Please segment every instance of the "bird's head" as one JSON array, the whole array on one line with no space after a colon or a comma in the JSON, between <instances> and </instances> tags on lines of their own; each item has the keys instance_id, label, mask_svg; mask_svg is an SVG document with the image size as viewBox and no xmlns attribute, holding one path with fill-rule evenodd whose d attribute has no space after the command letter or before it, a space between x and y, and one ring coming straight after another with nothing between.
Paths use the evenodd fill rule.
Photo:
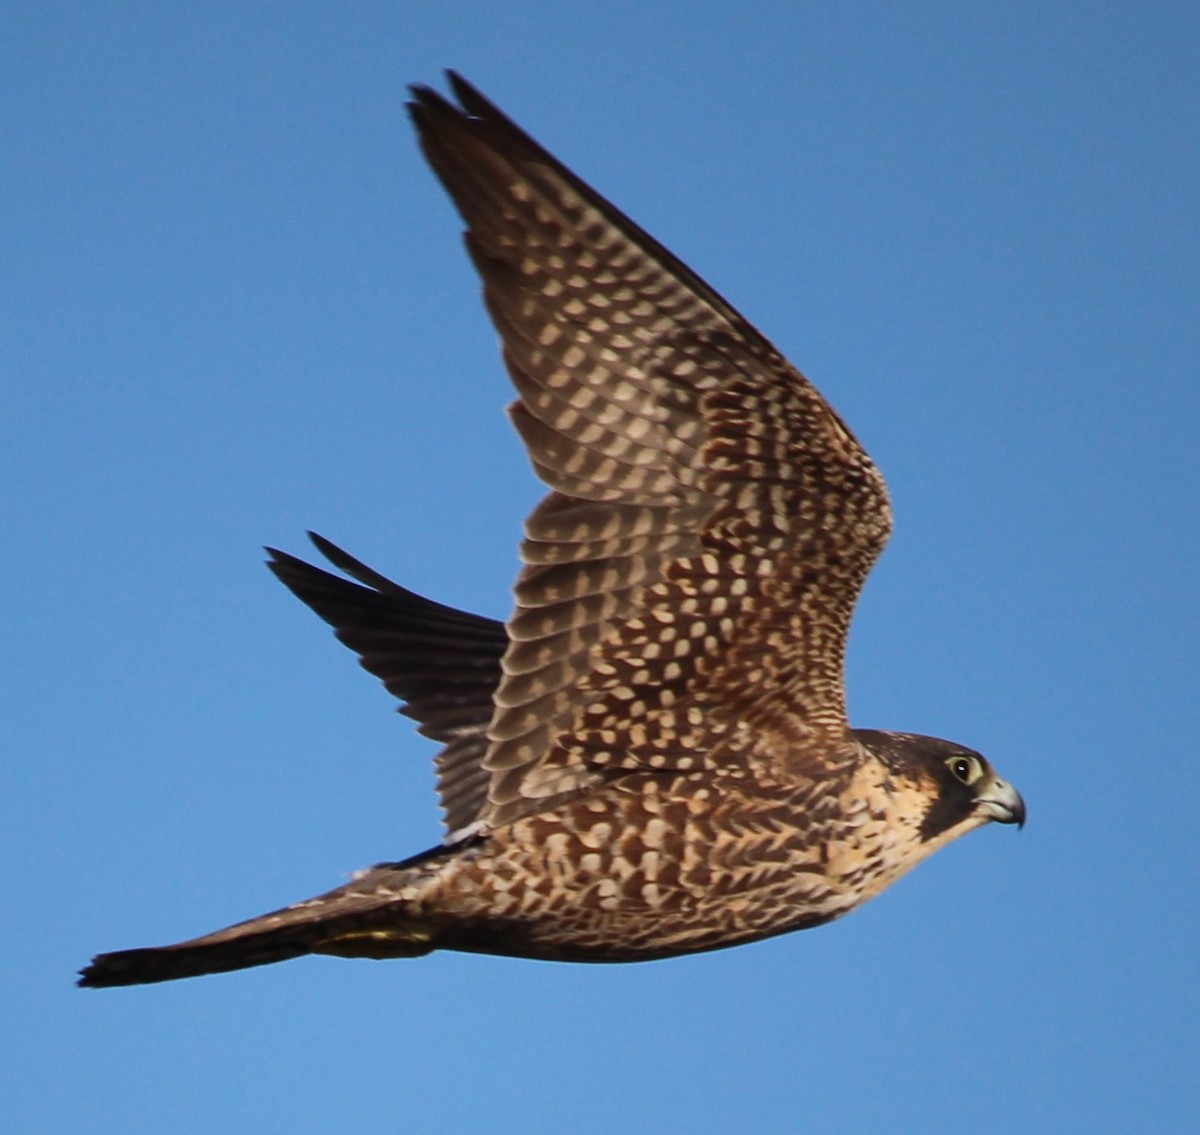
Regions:
<instances>
[{"instance_id":1,"label":"bird's head","mask_svg":"<svg viewBox=\"0 0 1200 1135\"><path fill-rule=\"evenodd\" d=\"M979 753L956 743L926 736L856 729L858 740L886 766L923 784L930 802L919 828L921 839L929 841L957 829L965 830L992 821L1023 827L1026 815L1025 803L1013 786L999 777L988 760Z\"/></svg>"}]
</instances>

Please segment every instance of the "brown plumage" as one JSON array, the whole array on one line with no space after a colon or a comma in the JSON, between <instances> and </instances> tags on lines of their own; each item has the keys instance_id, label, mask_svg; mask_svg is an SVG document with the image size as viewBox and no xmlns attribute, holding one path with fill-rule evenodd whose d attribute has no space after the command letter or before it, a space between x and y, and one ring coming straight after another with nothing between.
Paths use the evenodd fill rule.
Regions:
<instances>
[{"instance_id":1,"label":"brown plumage","mask_svg":"<svg viewBox=\"0 0 1200 1135\"><path fill-rule=\"evenodd\" d=\"M867 454L814 387L718 294L452 73L457 107L426 87L414 88L410 109L424 152L467 223L466 238L518 397L510 412L538 474L552 490L528 519L514 613L506 625L439 605L398 587L318 536L317 547L355 583L275 551L270 567L394 693L425 735L442 742L437 782L449 831L444 846L400 863L381 864L328 894L179 945L101 955L82 973L83 986L149 982L256 965L309 953L378 957L414 956L439 948L575 961L642 960L736 944L825 922L855 908L945 843L991 819L1022 823L1025 806L979 754L944 740L849 728L842 689L844 644L856 597L891 528L886 486Z\"/></svg>"}]
</instances>

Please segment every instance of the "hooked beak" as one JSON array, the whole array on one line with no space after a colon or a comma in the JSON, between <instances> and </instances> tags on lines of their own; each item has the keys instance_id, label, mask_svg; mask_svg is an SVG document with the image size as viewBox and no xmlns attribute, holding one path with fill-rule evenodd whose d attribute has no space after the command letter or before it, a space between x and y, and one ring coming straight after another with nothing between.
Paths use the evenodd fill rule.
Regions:
<instances>
[{"instance_id":1,"label":"hooked beak","mask_svg":"<svg viewBox=\"0 0 1200 1135\"><path fill-rule=\"evenodd\" d=\"M1010 824L1015 823L1019 829L1023 827L1026 819L1026 807L1020 794L1008 783L996 778L976 798L976 805L991 819L1001 823Z\"/></svg>"}]
</instances>

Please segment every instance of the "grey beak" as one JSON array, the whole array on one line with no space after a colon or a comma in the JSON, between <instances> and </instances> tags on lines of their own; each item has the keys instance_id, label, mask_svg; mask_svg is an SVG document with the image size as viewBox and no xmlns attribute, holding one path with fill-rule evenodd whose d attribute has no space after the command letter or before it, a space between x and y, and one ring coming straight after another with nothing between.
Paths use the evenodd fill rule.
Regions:
<instances>
[{"instance_id":1,"label":"grey beak","mask_svg":"<svg viewBox=\"0 0 1200 1135\"><path fill-rule=\"evenodd\" d=\"M993 779L992 783L976 799L977 805L995 821L1008 824L1015 823L1019 829L1024 826L1026 815L1025 803L1019 793L1009 784L999 779Z\"/></svg>"}]
</instances>

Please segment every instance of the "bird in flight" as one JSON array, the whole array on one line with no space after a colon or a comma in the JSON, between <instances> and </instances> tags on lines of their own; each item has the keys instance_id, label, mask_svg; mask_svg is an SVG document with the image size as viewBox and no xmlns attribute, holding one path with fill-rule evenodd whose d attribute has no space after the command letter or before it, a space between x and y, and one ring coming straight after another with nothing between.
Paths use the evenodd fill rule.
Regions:
<instances>
[{"instance_id":1,"label":"bird in flight","mask_svg":"<svg viewBox=\"0 0 1200 1135\"><path fill-rule=\"evenodd\" d=\"M447 834L441 846L399 862L380 863L335 890L185 943L102 954L81 972L80 985L99 987L155 982L254 966L311 954L380 958L411 957L445 949L563 961L636 962L731 946L825 923L855 909L945 844L989 821L1023 824L1024 802L979 753L943 739L849 727L842 657L857 594L891 531L891 510L883 479L855 437L813 386L710 286L509 120L462 77L449 73L455 103L425 86L413 87L409 110L425 155L466 223L466 240L517 396L509 414L548 493L526 521L514 612L506 624L444 606L402 588L316 535L315 546L349 580L272 549L270 568L400 700L423 734L443 744L436 763Z\"/></svg>"}]
</instances>

